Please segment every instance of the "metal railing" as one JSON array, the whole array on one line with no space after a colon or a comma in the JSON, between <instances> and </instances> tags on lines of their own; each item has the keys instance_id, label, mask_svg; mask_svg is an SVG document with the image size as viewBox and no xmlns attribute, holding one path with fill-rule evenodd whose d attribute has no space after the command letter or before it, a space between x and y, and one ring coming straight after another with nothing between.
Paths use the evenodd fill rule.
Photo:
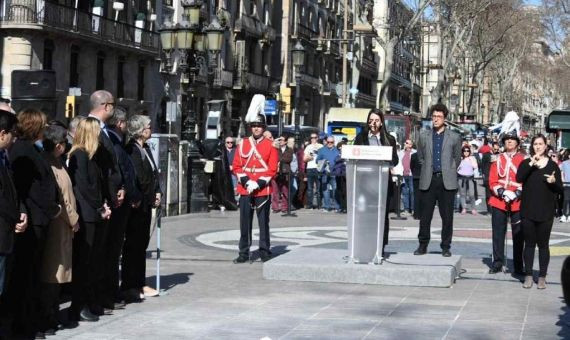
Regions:
<instances>
[{"instance_id":1,"label":"metal railing","mask_svg":"<svg viewBox=\"0 0 570 340\"><path fill-rule=\"evenodd\" d=\"M229 71L218 68L218 69L215 70L213 82L213 86L216 87L220 87L231 88L233 85L233 73Z\"/></svg>"},{"instance_id":2,"label":"metal railing","mask_svg":"<svg viewBox=\"0 0 570 340\"><path fill-rule=\"evenodd\" d=\"M246 77L247 81L247 87L253 90L263 91L267 91L269 86L269 77L248 72Z\"/></svg>"},{"instance_id":3,"label":"metal railing","mask_svg":"<svg viewBox=\"0 0 570 340\"><path fill-rule=\"evenodd\" d=\"M4 26L12 24L35 24L67 31L67 32L76 33L92 38L96 38L136 48L140 48L154 52L158 52L159 46L159 37L158 33L104 17L81 11L75 8L66 6L51 2L32 0L5 0L4 10L0 14L0 25Z\"/></svg>"}]
</instances>

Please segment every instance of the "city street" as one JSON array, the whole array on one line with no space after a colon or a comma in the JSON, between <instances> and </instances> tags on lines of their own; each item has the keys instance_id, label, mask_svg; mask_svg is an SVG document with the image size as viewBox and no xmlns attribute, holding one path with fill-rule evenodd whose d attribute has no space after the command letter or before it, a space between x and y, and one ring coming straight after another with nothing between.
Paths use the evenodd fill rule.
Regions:
<instances>
[{"instance_id":1,"label":"city street","mask_svg":"<svg viewBox=\"0 0 570 340\"><path fill-rule=\"evenodd\" d=\"M163 220L161 269L162 283L166 295L148 299L140 304L132 304L94 324L82 323L78 328L59 331L55 338L68 339L278 339L317 338L365 339L557 339L570 337L570 310L563 304L560 283L560 268L565 255L570 254L570 232L567 224L556 222L552 233L550 273L547 290L523 289L517 279L505 274L489 275L487 266L491 258L490 217L456 214L452 253L463 255L464 272L452 288L429 288L267 281L262 278L262 262L237 265L230 261L237 255L238 213L214 211L207 213L168 218ZM271 216L272 247L275 255L297 246L323 247L346 247L346 215L314 211L297 211L298 217L283 217L276 213ZM417 221L409 218L403 221L391 221L392 228L388 252L411 252L416 247ZM439 216L435 213L429 252L439 251ZM147 263L147 282L154 286L156 251L151 251ZM154 236L150 248L154 249Z\"/></svg>"}]
</instances>

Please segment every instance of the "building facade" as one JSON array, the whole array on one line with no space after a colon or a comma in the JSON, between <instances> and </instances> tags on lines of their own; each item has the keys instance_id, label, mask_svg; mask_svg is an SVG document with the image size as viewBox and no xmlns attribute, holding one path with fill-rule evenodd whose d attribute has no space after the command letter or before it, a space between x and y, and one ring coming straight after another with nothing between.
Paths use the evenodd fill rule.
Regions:
<instances>
[{"instance_id":1,"label":"building facade","mask_svg":"<svg viewBox=\"0 0 570 340\"><path fill-rule=\"evenodd\" d=\"M159 37L154 31L156 1L141 1L125 2L120 11L112 2L79 0L5 0L0 6L0 40L2 47L0 96L12 99L12 88L11 76L13 70L52 70L55 74L54 118L64 120L66 115L68 95L73 95L75 104L74 112L67 112L68 118L73 114L86 114L89 110L89 95L97 89L107 89L117 97L117 104L132 112L155 112L160 97L155 88L158 64L156 60L159 50Z\"/></svg>"}]
</instances>

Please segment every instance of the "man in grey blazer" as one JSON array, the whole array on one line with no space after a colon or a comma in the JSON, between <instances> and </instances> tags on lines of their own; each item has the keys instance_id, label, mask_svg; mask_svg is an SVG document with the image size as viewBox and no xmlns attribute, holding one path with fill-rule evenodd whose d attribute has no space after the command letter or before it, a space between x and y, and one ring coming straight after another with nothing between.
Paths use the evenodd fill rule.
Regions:
<instances>
[{"instance_id":1,"label":"man in grey blazer","mask_svg":"<svg viewBox=\"0 0 570 340\"><path fill-rule=\"evenodd\" d=\"M427 249L430 238L430 228L436 201L442 221L441 246L443 257L451 256L450 248L453 230L453 211L455 195L458 188L457 169L461 160L461 139L460 135L446 128L445 119L449 113L446 106L442 104L436 104L431 107L430 112L433 127L431 131L422 131L417 142L417 152L418 160L421 166L419 188L421 192L421 198L422 204L420 220L420 228L418 236L419 246L413 255L423 255L427 253Z\"/></svg>"}]
</instances>

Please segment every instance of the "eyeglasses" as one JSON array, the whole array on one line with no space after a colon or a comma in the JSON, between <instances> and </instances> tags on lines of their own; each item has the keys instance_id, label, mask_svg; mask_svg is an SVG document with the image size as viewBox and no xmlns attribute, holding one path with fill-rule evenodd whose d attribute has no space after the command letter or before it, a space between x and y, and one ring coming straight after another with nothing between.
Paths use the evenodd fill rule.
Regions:
<instances>
[{"instance_id":1,"label":"eyeglasses","mask_svg":"<svg viewBox=\"0 0 570 340\"><path fill-rule=\"evenodd\" d=\"M327 141L327 144L332 144L335 142L333 141Z\"/></svg>"},{"instance_id":2,"label":"eyeglasses","mask_svg":"<svg viewBox=\"0 0 570 340\"><path fill-rule=\"evenodd\" d=\"M230 141L226 142L226 144L233 144L235 142L231 142Z\"/></svg>"},{"instance_id":3,"label":"eyeglasses","mask_svg":"<svg viewBox=\"0 0 570 340\"><path fill-rule=\"evenodd\" d=\"M101 103L101 105L106 105L104 106L108 105L115 106L116 103L114 102L104 102L106 103Z\"/></svg>"},{"instance_id":4,"label":"eyeglasses","mask_svg":"<svg viewBox=\"0 0 570 340\"><path fill-rule=\"evenodd\" d=\"M309 138L313 139L317 139L319 137L315 136L312 136Z\"/></svg>"},{"instance_id":5,"label":"eyeglasses","mask_svg":"<svg viewBox=\"0 0 570 340\"><path fill-rule=\"evenodd\" d=\"M432 119L442 119L446 116L443 115L432 115Z\"/></svg>"}]
</instances>

